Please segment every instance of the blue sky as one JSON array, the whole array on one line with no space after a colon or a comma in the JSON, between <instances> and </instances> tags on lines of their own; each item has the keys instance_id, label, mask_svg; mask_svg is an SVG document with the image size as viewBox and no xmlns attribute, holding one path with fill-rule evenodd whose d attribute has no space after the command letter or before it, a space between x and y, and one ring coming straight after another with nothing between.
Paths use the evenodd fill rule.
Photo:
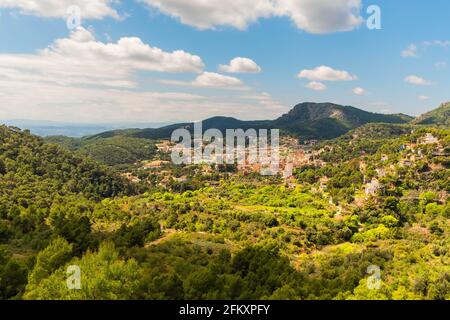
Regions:
<instances>
[{"instance_id":1,"label":"blue sky","mask_svg":"<svg viewBox=\"0 0 450 320\"><path fill-rule=\"evenodd\" d=\"M203 1L159 0L123 1L93 0L90 7L87 0L58 1L41 0L30 6L30 1L14 0L0 0L0 119L31 119L94 123L119 121L148 122L196 120L215 115L224 115L247 119L275 118L302 101L333 102L358 107L372 112L421 114L449 100L450 70L450 24L448 17L450 2L443 0L422 1L296 0L231 0L225 9L223 1L211 0L206 7ZM376 4L381 10L381 30L369 30L366 26L366 8ZM81 10L82 23L79 29L69 30L66 24L68 7L75 3Z\"/></svg>"}]
</instances>

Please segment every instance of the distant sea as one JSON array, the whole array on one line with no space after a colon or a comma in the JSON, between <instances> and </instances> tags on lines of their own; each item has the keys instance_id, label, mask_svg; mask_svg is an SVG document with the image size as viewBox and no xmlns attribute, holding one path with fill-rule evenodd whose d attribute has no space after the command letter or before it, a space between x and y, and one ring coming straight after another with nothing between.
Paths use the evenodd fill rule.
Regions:
<instances>
[{"instance_id":1,"label":"distant sea","mask_svg":"<svg viewBox=\"0 0 450 320\"><path fill-rule=\"evenodd\" d=\"M134 129L157 128L172 124L173 123L112 123L92 124L70 123L47 121L25 120L0 120L0 124L17 127L23 130L28 129L33 134L44 137L51 136L81 137L86 136L93 135L107 131L121 129Z\"/></svg>"}]
</instances>

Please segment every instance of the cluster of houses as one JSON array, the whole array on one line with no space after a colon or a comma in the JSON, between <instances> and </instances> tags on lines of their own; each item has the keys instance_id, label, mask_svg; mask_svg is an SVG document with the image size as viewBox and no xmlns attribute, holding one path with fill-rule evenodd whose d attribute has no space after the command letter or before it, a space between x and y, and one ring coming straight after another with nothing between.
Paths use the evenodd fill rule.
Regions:
<instances>
[{"instance_id":1,"label":"cluster of houses","mask_svg":"<svg viewBox=\"0 0 450 320\"><path fill-rule=\"evenodd\" d=\"M400 166L404 167L408 167L412 166L415 162L424 158L423 149L422 151L421 146L430 145L436 145L435 149L431 155L435 157L444 156L448 156L445 151L443 147L440 143L439 139L432 134L428 132L426 135L418 139L416 143L412 143L403 145L400 150L406 150L406 157L400 160Z\"/></svg>"},{"instance_id":2,"label":"cluster of houses","mask_svg":"<svg viewBox=\"0 0 450 320\"><path fill-rule=\"evenodd\" d=\"M299 145L298 140L290 137L288 140L282 141L279 150L279 168L282 173L283 178L287 180L293 177L293 170L296 168L308 165L318 167L322 167L326 165L326 163L319 159L320 151L313 151L310 145ZM238 165L238 171L245 174L246 173L259 172L261 169L261 164L246 161L245 163ZM269 150L264 150L270 154L271 152L270 147Z\"/></svg>"},{"instance_id":3,"label":"cluster of houses","mask_svg":"<svg viewBox=\"0 0 450 320\"><path fill-rule=\"evenodd\" d=\"M279 163L278 170L287 183L296 185L296 181L293 177L293 172L295 168L306 166L322 167L326 165L325 161L320 160L320 154L325 150L313 150L314 142L304 144L300 144L297 139L289 137L282 137L280 141L280 146L278 150L279 158ZM397 162L400 167L410 167L417 161L424 158L423 152L420 146L427 145L438 145L432 156L448 156L445 151L439 143L439 139L428 133L413 143L402 145L400 149L404 157ZM387 164L390 160L388 155L381 155L380 161L382 165L376 169L376 176L369 181L364 180L364 191L366 198L377 195L383 187L380 179L397 169L395 163L390 165ZM255 161L261 153L269 156L272 152L271 146L267 146L266 149L254 149L246 150L244 158L236 166L238 172L242 174L261 173L264 166L259 161ZM202 156L202 172L206 174L214 172L214 164L232 162L235 160L235 154L230 155L224 154L213 154L204 153ZM185 150L169 141L162 141L156 145L159 152L165 154L172 153L173 151L184 152L191 152L193 149ZM164 174L163 168L170 164L170 161L160 160L149 161L143 162L142 168L152 170L159 174ZM320 190L325 191L328 182L328 178L324 177L320 181ZM139 179L129 174L125 174L130 181L139 182ZM367 170L367 166L364 162L360 162L360 169L363 173ZM179 181L183 181L187 177L182 177Z\"/></svg>"},{"instance_id":4,"label":"cluster of houses","mask_svg":"<svg viewBox=\"0 0 450 320\"><path fill-rule=\"evenodd\" d=\"M401 167L410 167L414 165L414 163L424 158L424 154L420 146L429 145L437 145L436 150L433 152L433 156L449 156L445 153L445 149L439 144L439 139L430 133L427 133L426 135L418 139L416 143L405 144L400 147L400 150L403 151L404 157L399 160L398 165ZM390 172L395 171L395 165L391 165L388 167L381 167L376 169L377 175L369 182L365 184L365 194L367 197L371 196L375 196L383 187L379 180L379 178L385 177L389 171ZM381 162L387 162L390 158L386 155L381 155ZM361 170L364 171L366 166L363 162L360 166Z\"/></svg>"},{"instance_id":5,"label":"cluster of houses","mask_svg":"<svg viewBox=\"0 0 450 320\"><path fill-rule=\"evenodd\" d=\"M292 173L294 168L306 165L312 165L321 167L327 164L318 158L320 152L312 150L314 141L300 145L297 139L290 137L281 137L278 151L279 159L279 167L285 179L292 178ZM265 168L264 161L259 161L261 155L272 156L272 149L270 145L263 148L250 148L241 154L241 159L237 163L237 171L244 174L259 172ZM225 152L224 154L208 153L203 152L201 160L201 163L210 165L217 164L236 163L236 154L229 154ZM156 144L158 152L166 154L176 152L180 154L192 154L192 149L175 144L169 141L162 141ZM143 169L156 169L164 167L170 161L157 160L152 161L147 161L143 163Z\"/></svg>"}]
</instances>

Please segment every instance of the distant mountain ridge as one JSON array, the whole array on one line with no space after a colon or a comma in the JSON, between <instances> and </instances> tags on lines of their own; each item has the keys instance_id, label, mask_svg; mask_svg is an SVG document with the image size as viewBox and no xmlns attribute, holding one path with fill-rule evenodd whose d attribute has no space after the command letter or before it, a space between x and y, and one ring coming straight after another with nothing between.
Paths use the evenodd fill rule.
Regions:
<instances>
[{"instance_id":1,"label":"distant mountain ridge","mask_svg":"<svg viewBox=\"0 0 450 320\"><path fill-rule=\"evenodd\" d=\"M242 129L246 130L250 128L256 128L254 129L265 128L269 129L274 127L273 126L270 121L246 121L240 120L230 117L226 117L216 116L202 121L202 127L203 131L214 128L214 129L218 129L223 132L227 129ZM193 132L194 128L194 123L184 123L176 124L156 129L151 128L138 131L132 134L133 137L155 139L170 138L173 131L179 128L184 128L192 132Z\"/></svg>"},{"instance_id":2,"label":"distant mountain ridge","mask_svg":"<svg viewBox=\"0 0 450 320\"><path fill-rule=\"evenodd\" d=\"M392 123L401 124L410 122L413 118L404 114L390 115L372 113L349 106L344 106L331 103L319 103L306 102L297 105L288 113L274 120L246 121L239 120L231 117L215 117L204 120L202 124L204 131L213 128L223 131L227 129L247 129L251 128L260 129L279 129L285 134L289 134L298 136L304 139L329 139L337 137L355 128L368 123ZM193 132L194 123L180 123L156 129L151 128L135 131L130 135L137 138L156 139L165 139L169 138L174 130L180 128L185 128ZM107 135L112 133L103 133Z\"/></svg>"},{"instance_id":3,"label":"distant mountain ridge","mask_svg":"<svg viewBox=\"0 0 450 320\"><path fill-rule=\"evenodd\" d=\"M344 106L331 103L317 103L305 102L297 105L288 113L273 121L273 126L277 127L288 133L294 134L306 138L328 139L337 137L365 124L372 123L393 123L400 124L410 122L413 118L409 116L401 114L395 114L391 115L372 113L350 106Z\"/></svg>"}]
</instances>

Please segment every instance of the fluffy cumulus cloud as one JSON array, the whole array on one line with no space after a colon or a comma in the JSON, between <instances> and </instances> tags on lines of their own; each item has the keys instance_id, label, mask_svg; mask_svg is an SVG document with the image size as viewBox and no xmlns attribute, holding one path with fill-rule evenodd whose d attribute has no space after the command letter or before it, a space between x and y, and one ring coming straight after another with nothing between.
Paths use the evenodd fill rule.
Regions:
<instances>
[{"instance_id":1,"label":"fluffy cumulus cloud","mask_svg":"<svg viewBox=\"0 0 450 320\"><path fill-rule=\"evenodd\" d=\"M430 85L431 83L431 82L421 77L415 75L412 75L405 77L404 81L407 83L414 85L422 85L420 86Z\"/></svg>"},{"instance_id":2,"label":"fluffy cumulus cloud","mask_svg":"<svg viewBox=\"0 0 450 320\"><path fill-rule=\"evenodd\" d=\"M188 0L142 0L149 6L157 9L163 13L179 19L182 23L193 26L200 29L211 29L220 26L230 26L243 30L250 24L256 22L259 18L272 16L275 10L273 2L269 0L230 0L226 1L220 0Z\"/></svg>"},{"instance_id":3,"label":"fluffy cumulus cloud","mask_svg":"<svg viewBox=\"0 0 450 320\"><path fill-rule=\"evenodd\" d=\"M172 121L191 120L194 114L197 120L219 114L248 119L256 117L267 118L275 117L286 111L280 104L267 96L242 97L238 94L232 96L215 92L213 96L202 94L171 91L166 88L160 92L154 90L146 91L143 85L149 81L155 81L160 74L166 76L170 73L198 73L197 77L189 83L192 87L205 88L245 88L239 79L214 73L203 72L204 66L201 57L182 51L168 52L145 43L138 38L133 37L123 38L114 43L104 43L97 40L92 32L85 29L78 29L68 37L56 40L48 47L33 54L0 54L0 119L25 119L52 120L69 122L154 121Z\"/></svg>"},{"instance_id":4,"label":"fluffy cumulus cloud","mask_svg":"<svg viewBox=\"0 0 450 320\"><path fill-rule=\"evenodd\" d=\"M279 14L287 16L291 18L298 28L313 33L327 33L353 30L363 22L363 18L359 15L362 5L360 0L335 0L331 1L325 0L276 0L277 9Z\"/></svg>"},{"instance_id":5,"label":"fluffy cumulus cloud","mask_svg":"<svg viewBox=\"0 0 450 320\"><path fill-rule=\"evenodd\" d=\"M261 67L252 60L248 58L237 57L230 61L231 62L227 65L220 65L219 67L219 71L229 73L258 73L262 71Z\"/></svg>"},{"instance_id":6,"label":"fluffy cumulus cloud","mask_svg":"<svg viewBox=\"0 0 450 320\"><path fill-rule=\"evenodd\" d=\"M62 85L88 85L135 88L136 84L132 75L137 71L180 72L201 72L204 66L201 57L182 51L167 52L144 43L138 38L122 38L116 43L104 43L97 41L90 31L81 28L71 33L70 37L56 40L51 46L34 54L0 54L0 67L2 78L14 81L52 83Z\"/></svg>"},{"instance_id":7,"label":"fluffy cumulus cloud","mask_svg":"<svg viewBox=\"0 0 450 320\"><path fill-rule=\"evenodd\" d=\"M356 95L362 96L363 95L367 94L366 90L365 89L360 87L357 87L353 89L353 93Z\"/></svg>"},{"instance_id":8,"label":"fluffy cumulus cloud","mask_svg":"<svg viewBox=\"0 0 450 320\"><path fill-rule=\"evenodd\" d=\"M234 77L226 76L216 73L208 72L204 72L195 79L192 83L194 86L203 87L211 87L228 88L232 88L239 87L243 85L242 81L239 79Z\"/></svg>"},{"instance_id":9,"label":"fluffy cumulus cloud","mask_svg":"<svg viewBox=\"0 0 450 320\"><path fill-rule=\"evenodd\" d=\"M201 29L213 29L220 26L226 26L243 30L260 19L275 17L288 17L300 29L313 33L328 33L354 30L364 21L361 15L362 0L229 0L225 2L221 0L140 0L140 2L165 14L179 19L183 23ZM113 6L116 0L0 0L0 8L18 9L21 13L46 17L59 17L63 18L68 16L67 10L71 6L79 6L82 18L89 19L101 19L107 17L120 18Z\"/></svg>"},{"instance_id":10,"label":"fluffy cumulus cloud","mask_svg":"<svg viewBox=\"0 0 450 320\"><path fill-rule=\"evenodd\" d=\"M418 99L424 101L429 99L429 97L424 95L420 95L419 97L418 95Z\"/></svg>"},{"instance_id":11,"label":"fluffy cumulus cloud","mask_svg":"<svg viewBox=\"0 0 450 320\"><path fill-rule=\"evenodd\" d=\"M244 29L262 18L286 16L290 18L298 28L313 33L328 33L353 30L364 21L360 14L362 4L360 0L336 0L330 1L322 0L229 0L225 2L221 0L211 0L207 1L201 0L141 0L149 6L178 19L183 23L201 29L213 29L219 26L228 26L240 29Z\"/></svg>"},{"instance_id":12,"label":"fluffy cumulus cloud","mask_svg":"<svg viewBox=\"0 0 450 320\"><path fill-rule=\"evenodd\" d=\"M139 0L144 4L163 13L178 19L183 23L201 29L213 29L220 26L228 26L242 30L262 18L281 17L289 17L298 28L313 33L328 33L354 30L364 21L361 15L361 0L229 0L225 2L221 0ZM0 0L0 8L20 9L20 13L45 17L68 17L67 9L71 6L78 6L81 11L82 18L91 19L101 19L107 17L120 18L113 6L114 0Z\"/></svg>"},{"instance_id":13,"label":"fluffy cumulus cloud","mask_svg":"<svg viewBox=\"0 0 450 320\"><path fill-rule=\"evenodd\" d=\"M248 89L241 80L235 77L227 76L218 73L210 72L204 72L197 76L194 80L190 81L166 80L159 81L164 84L171 85L194 87L203 88L216 88L223 89L242 90L246 90Z\"/></svg>"},{"instance_id":14,"label":"fluffy cumulus cloud","mask_svg":"<svg viewBox=\"0 0 450 320\"><path fill-rule=\"evenodd\" d=\"M307 83L306 87L312 90L319 91L323 91L327 89L326 85L320 82L314 81Z\"/></svg>"},{"instance_id":15,"label":"fluffy cumulus cloud","mask_svg":"<svg viewBox=\"0 0 450 320\"><path fill-rule=\"evenodd\" d=\"M304 78L313 81L347 81L356 80L358 76L350 74L348 71L336 70L327 66L320 66L310 70L306 69L301 71L298 75L299 78Z\"/></svg>"},{"instance_id":16,"label":"fluffy cumulus cloud","mask_svg":"<svg viewBox=\"0 0 450 320\"><path fill-rule=\"evenodd\" d=\"M78 6L81 11L81 17L87 19L101 19L107 17L119 18L119 15L112 6L113 0L0 0L0 8L15 9L19 9L22 14L33 15L45 17L52 17L63 18L68 16L68 8L72 6Z\"/></svg>"}]
</instances>

